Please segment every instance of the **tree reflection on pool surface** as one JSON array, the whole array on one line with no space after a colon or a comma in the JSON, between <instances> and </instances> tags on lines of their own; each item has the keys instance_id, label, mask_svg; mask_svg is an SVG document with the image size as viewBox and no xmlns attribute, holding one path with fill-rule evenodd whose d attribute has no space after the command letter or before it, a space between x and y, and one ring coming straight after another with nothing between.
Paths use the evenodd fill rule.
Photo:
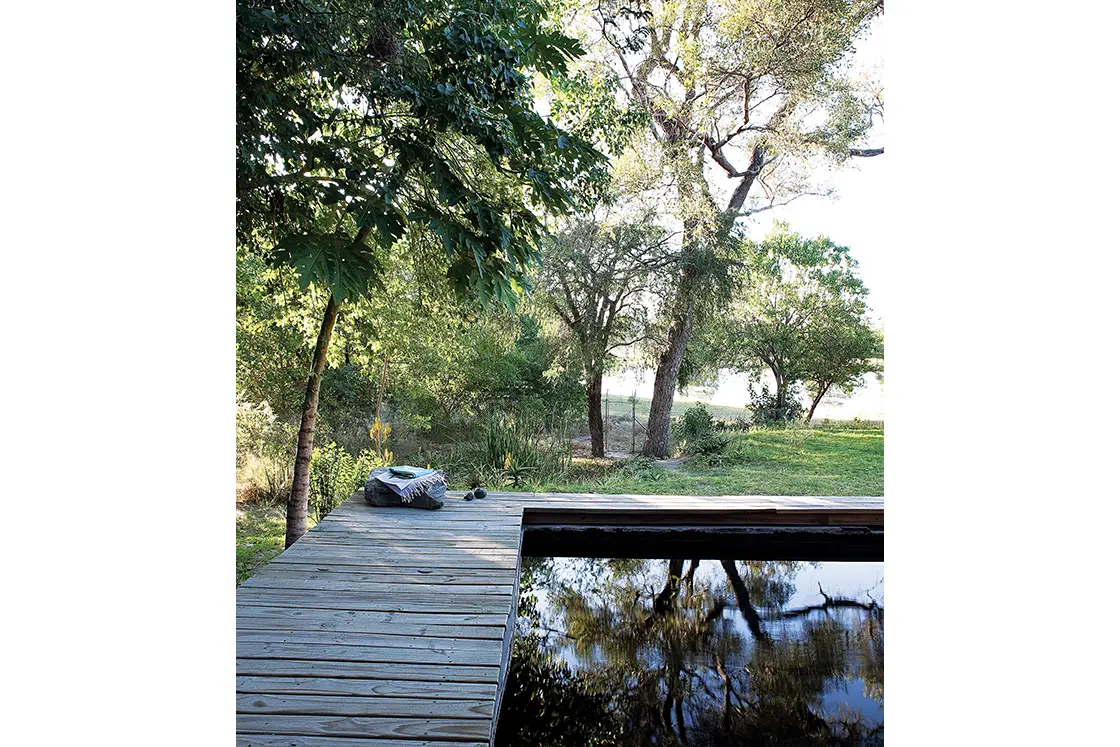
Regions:
<instances>
[{"instance_id":1,"label":"tree reflection on pool surface","mask_svg":"<svg viewBox=\"0 0 1120 747\"><path fill-rule=\"evenodd\" d=\"M524 557L522 563L518 625L498 729L497 744L524 747L619 745L865 745L883 743L883 569L881 562L703 561Z\"/></svg>"}]
</instances>

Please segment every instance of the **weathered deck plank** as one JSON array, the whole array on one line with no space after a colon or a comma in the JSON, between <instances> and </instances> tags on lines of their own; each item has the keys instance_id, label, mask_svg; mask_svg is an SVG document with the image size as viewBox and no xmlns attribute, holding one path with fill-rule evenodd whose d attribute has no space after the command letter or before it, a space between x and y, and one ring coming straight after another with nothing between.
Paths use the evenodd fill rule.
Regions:
<instances>
[{"instance_id":1,"label":"weathered deck plank","mask_svg":"<svg viewBox=\"0 0 1120 747\"><path fill-rule=\"evenodd\" d=\"M237 590L237 744L244 747L483 747L492 743L514 614L523 525L607 526L620 524L713 526L744 525L883 527L883 499L866 497L690 496L494 493L477 502L452 499L438 512L369 507L358 492Z\"/></svg>"}]
</instances>

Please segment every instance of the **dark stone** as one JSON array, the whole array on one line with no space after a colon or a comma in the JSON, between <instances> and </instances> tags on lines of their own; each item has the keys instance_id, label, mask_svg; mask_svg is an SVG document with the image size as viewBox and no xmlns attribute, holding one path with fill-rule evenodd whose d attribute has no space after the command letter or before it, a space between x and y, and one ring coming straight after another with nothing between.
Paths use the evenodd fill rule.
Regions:
<instances>
[{"instance_id":1,"label":"dark stone","mask_svg":"<svg viewBox=\"0 0 1120 747\"><path fill-rule=\"evenodd\" d=\"M396 506L434 510L443 507L446 492L446 484L439 482L434 483L412 496L410 500L406 501L390 488L376 479L376 475L388 471L382 468L371 473L365 485L364 494L366 501L371 505L381 507Z\"/></svg>"}]
</instances>

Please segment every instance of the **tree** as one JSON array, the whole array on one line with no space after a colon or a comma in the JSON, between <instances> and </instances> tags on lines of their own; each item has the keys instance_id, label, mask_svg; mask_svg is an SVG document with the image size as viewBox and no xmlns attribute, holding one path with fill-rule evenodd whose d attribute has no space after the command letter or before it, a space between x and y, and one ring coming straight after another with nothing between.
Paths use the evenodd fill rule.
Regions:
<instances>
[{"instance_id":1,"label":"tree","mask_svg":"<svg viewBox=\"0 0 1120 747\"><path fill-rule=\"evenodd\" d=\"M538 2L468 0L450 5L426 0L334 0L320 5L299 0L239 0L237 23L237 241L297 270L301 288L320 287L327 295L307 378L287 520L287 546L305 533L309 474L320 387L330 341L342 305L365 297L380 281L386 254L405 245L413 252L429 251L426 236L437 236L448 262L447 274L457 292L512 306L525 283L528 267L538 259L542 225L536 213L569 210L602 169L603 159L594 149L544 119L533 109L529 72L562 76L568 61L583 52L576 41L545 25L546 9Z\"/></svg>"},{"instance_id":2,"label":"tree","mask_svg":"<svg viewBox=\"0 0 1120 747\"><path fill-rule=\"evenodd\" d=\"M851 50L854 39L883 8L880 0L699 0L695 2L641 1L635 3L597 2L590 13L602 37L597 45L606 63L618 71L624 95L647 115L649 136L660 158L657 165L675 196L675 216L683 225L683 261L677 266L674 285L662 304L667 327L659 350L647 437L641 453L660 457L668 454L669 420L675 388L698 311L710 289L712 278L706 270L721 266L711 261L739 218L781 205L808 194L821 194L823 189L809 178L815 164L835 164L852 157L879 155L881 148L857 147L871 126L878 101L863 101L845 75L841 62ZM724 183L730 179L730 195L720 199L715 192Z\"/></svg>"},{"instance_id":3,"label":"tree","mask_svg":"<svg viewBox=\"0 0 1120 747\"><path fill-rule=\"evenodd\" d=\"M656 226L651 215L631 222L606 223L593 218L574 221L567 230L557 236L545 253L540 284L549 304L570 332L582 363L586 392L587 415L593 456L604 457L605 449L601 404L603 376L614 351L641 341L646 337L646 306L644 297L661 272L674 263L676 256L669 246L668 232Z\"/></svg>"},{"instance_id":4,"label":"tree","mask_svg":"<svg viewBox=\"0 0 1120 747\"><path fill-rule=\"evenodd\" d=\"M775 380L775 412L784 414L792 387L800 381L816 385L814 408L830 385L841 382L848 387L868 368L870 358L844 356L875 352L869 348L849 346L866 344L871 332L865 321L867 289L857 274L858 264L850 255L850 250L824 237L805 239L780 222L762 242L743 240L743 266L739 277L740 291L721 327L715 333L722 341L724 366L756 375L767 369Z\"/></svg>"},{"instance_id":5,"label":"tree","mask_svg":"<svg viewBox=\"0 0 1120 747\"><path fill-rule=\"evenodd\" d=\"M830 390L837 389L848 395L862 384L865 373L882 372L883 341L881 333L871 327L863 317L848 313L831 314L821 323L810 327L803 376L812 400L806 418L807 422L811 420L819 403Z\"/></svg>"}]
</instances>

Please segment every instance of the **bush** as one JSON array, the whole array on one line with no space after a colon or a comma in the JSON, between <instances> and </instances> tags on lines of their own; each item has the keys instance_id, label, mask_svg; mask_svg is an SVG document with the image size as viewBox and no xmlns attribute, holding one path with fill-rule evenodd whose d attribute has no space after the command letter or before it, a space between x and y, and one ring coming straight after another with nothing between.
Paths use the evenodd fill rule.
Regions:
<instances>
[{"instance_id":1,"label":"bush","mask_svg":"<svg viewBox=\"0 0 1120 747\"><path fill-rule=\"evenodd\" d=\"M296 431L294 426L284 423L275 415L270 405L266 401L256 404L248 402L239 396L236 401L235 425L237 466L242 467L251 456L275 458L288 455L294 446Z\"/></svg>"},{"instance_id":2,"label":"bush","mask_svg":"<svg viewBox=\"0 0 1120 747\"><path fill-rule=\"evenodd\" d=\"M712 414L703 403L699 403L686 410L683 416L674 420L671 426L672 433L677 439L682 452L686 454L713 454L722 453L731 439L717 434Z\"/></svg>"},{"instance_id":3,"label":"bush","mask_svg":"<svg viewBox=\"0 0 1120 747\"><path fill-rule=\"evenodd\" d=\"M287 503L294 475L294 459L288 456L261 456L250 453L242 457L237 474L237 500L241 502L270 504L278 505Z\"/></svg>"},{"instance_id":4,"label":"bush","mask_svg":"<svg viewBox=\"0 0 1120 747\"><path fill-rule=\"evenodd\" d=\"M236 402L235 426L236 439L237 496L238 501L273 504L286 503L290 493L294 464L293 448L295 439L295 427L280 421L267 402L256 404L248 402L239 396Z\"/></svg>"},{"instance_id":5,"label":"bush","mask_svg":"<svg viewBox=\"0 0 1120 747\"><path fill-rule=\"evenodd\" d=\"M656 464L656 460L647 456L636 456L629 459L622 460L614 464L604 483L608 484L627 481L635 479L648 482L654 482L662 480L668 475L668 471Z\"/></svg>"},{"instance_id":6,"label":"bush","mask_svg":"<svg viewBox=\"0 0 1120 747\"><path fill-rule=\"evenodd\" d=\"M748 432L751 425L750 419L743 417L737 417L732 419L717 419L713 421L713 427L718 432L730 432L740 434Z\"/></svg>"},{"instance_id":7,"label":"bush","mask_svg":"<svg viewBox=\"0 0 1120 747\"><path fill-rule=\"evenodd\" d=\"M451 461L456 471L465 472L472 486L505 486L520 487L528 481L535 482L545 477L561 475L571 463L572 452L570 435L565 428L555 432L547 428L542 420L522 415L522 417L491 417L477 431L481 437L476 441L462 445Z\"/></svg>"},{"instance_id":8,"label":"bush","mask_svg":"<svg viewBox=\"0 0 1120 747\"><path fill-rule=\"evenodd\" d=\"M356 491L362 488L372 470L392 463L392 452L386 452L381 456L371 449L364 450L356 458L333 442L313 450L310 472L310 488L308 502L308 514L317 522Z\"/></svg>"},{"instance_id":9,"label":"bush","mask_svg":"<svg viewBox=\"0 0 1120 747\"><path fill-rule=\"evenodd\" d=\"M802 419L804 409L799 396L799 392L796 387L790 387L786 395L784 404L779 406L777 393L771 393L768 386L763 384L760 391L756 391L752 385L750 389L750 406L753 412L751 424L763 426L782 425Z\"/></svg>"}]
</instances>

